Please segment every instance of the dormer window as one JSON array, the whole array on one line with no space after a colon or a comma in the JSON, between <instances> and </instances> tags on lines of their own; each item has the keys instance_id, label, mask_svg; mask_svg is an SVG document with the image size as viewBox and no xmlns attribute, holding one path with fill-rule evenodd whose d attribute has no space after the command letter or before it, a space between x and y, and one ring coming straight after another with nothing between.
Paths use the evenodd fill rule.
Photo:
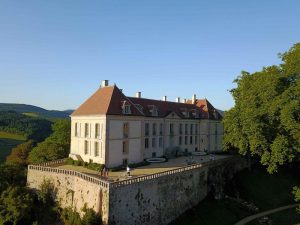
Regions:
<instances>
[{"instance_id":1,"label":"dormer window","mask_svg":"<svg viewBox=\"0 0 300 225\"><path fill-rule=\"evenodd\" d=\"M143 106L139 104L135 104L136 108L142 113L143 113Z\"/></svg>"},{"instance_id":2,"label":"dormer window","mask_svg":"<svg viewBox=\"0 0 300 225\"><path fill-rule=\"evenodd\" d=\"M187 108L182 108L181 111L182 113L186 118L189 117L189 113Z\"/></svg>"},{"instance_id":3,"label":"dormer window","mask_svg":"<svg viewBox=\"0 0 300 225\"><path fill-rule=\"evenodd\" d=\"M199 118L199 110L193 109L192 112L193 117L198 118Z\"/></svg>"},{"instance_id":4,"label":"dormer window","mask_svg":"<svg viewBox=\"0 0 300 225\"><path fill-rule=\"evenodd\" d=\"M122 113L125 114L131 114L131 105L126 101L124 101L122 107Z\"/></svg>"},{"instance_id":5,"label":"dormer window","mask_svg":"<svg viewBox=\"0 0 300 225\"><path fill-rule=\"evenodd\" d=\"M149 111L150 111L152 116L158 116L158 108L154 105L150 105L149 108L150 108Z\"/></svg>"}]
</instances>

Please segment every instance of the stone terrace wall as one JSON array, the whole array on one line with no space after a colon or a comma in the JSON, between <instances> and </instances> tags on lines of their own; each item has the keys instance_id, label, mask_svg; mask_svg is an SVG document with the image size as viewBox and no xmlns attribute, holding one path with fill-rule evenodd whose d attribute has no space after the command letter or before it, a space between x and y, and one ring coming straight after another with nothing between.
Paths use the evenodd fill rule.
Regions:
<instances>
[{"instance_id":1,"label":"stone terrace wall","mask_svg":"<svg viewBox=\"0 0 300 225\"><path fill-rule=\"evenodd\" d=\"M181 214L199 203L207 195L207 173L208 167L189 170L155 178L132 184L113 187L110 190L110 200L109 204L110 210L110 214L109 218L110 224L117 225L156 225L167 224L176 218Z\"/></svg>"},{"instance_id":2,"label":"stone terrace wall","mask_svg":"<svg viewBox=\"0 0 300 225\"><path fill-rule=\"evenodd\" d=\"M75 207L79 213L86 203L88 208L91 208L98 212L102 215L102 220L107 223L108 220L109 184L103 181L87 175L74 171L55 168L47 167L39 165L29 165L28 167L27 184L30 188L35 189L39 189L44 180L50 180L54 184L55 188L56 195L56 199L62 207L67 207L71 206Z\"/></svg>"},{"instance_id":3,"label":"stone terrace wall","mask_svg":"<svg viewBox=\"0 0 300 225\"><path fill-rule=\"evenodd\" d=\"M175 219L187 210L195 206L206 197L208 191L212 186L219 196L222 194L222 187L225 181L225 177L230 177L236 172L246 167L245 160L238 157L230 157L223 159L184 167L173 170L117 182L111 183L95 178L79 172L51 167L52 164L61 164L62 160L41 165L28 165L28 186L37 190L45 179L51 180L54 184L57 190L57 198L60 202L62 207L75 206L79 212L86 202L86 205L102 215L102 219L105 224L116 225L166 225Z\"/></svg>"},{"instance_id":4,"label":"stone terrace wall","mask_svg":"<svg viewBox=\"0 0 300 225\"><path fill-rule=\"evenodd\" d=\"M166 225L175 219L187 210L195 206L206 197L208 190L208 176L211 170L219 171L221 175L225 173L234 173L246 167L245 162L239 158L234 157L212 162L189 166L174 170L125 181L115 183L111 184L109 196L109 205L110 211L109 220L111 225Z\"/></svg>"}]
</instances>

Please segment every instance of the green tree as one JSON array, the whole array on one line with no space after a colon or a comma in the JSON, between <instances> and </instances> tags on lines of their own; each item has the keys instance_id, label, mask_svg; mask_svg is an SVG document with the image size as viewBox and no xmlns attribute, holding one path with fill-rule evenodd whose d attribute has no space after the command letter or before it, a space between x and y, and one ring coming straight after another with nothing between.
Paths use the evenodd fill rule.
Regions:
<instances>
[{"instance_id":1,"label":"green tree","mask_svg":"<svg viewBox=\"0 0 300 225\"><path fill-rule=\"evenodd\" d=\"M70 120L64 119L60 120L57 120L52 126L53 133L41 143L38 143L37 147L33 148L33 149L30 153L29 157L29 161L32 163L39 163L58 159L67 157L69 153L70 143L70 129L71 131L70 124Z\"/></svg>"},{"instance_id":2,"label":"green tree","mask_svg":"<svg viewBox=\"0 0 300 225\"><path fill-rule=\"evenodd\" d=\"M227 149L237 148L242 155L249 153L253 156L259 156L261 163L267 167L268 172L273 173L277 171L279 166L299 158L300 148L300 56L300 44L296 44L288 51L280 56L283 62L280 66L275 66L265 67L262 71L251 74L247 72L243 72L235 81L237 87L231 91L233 97L235 101L235 106L226 113L223 120L224 126L224 148Z\"/></svg>"},{"instance_id":3,"label":"green tree","mask_svg":"<svg viewBox=\"0 0 300 225\"><path fill-rule=\"evenodd\" d=\"M17 186L15 185L25 186L26 182L26 172L24 169L24 167L18 164L3 164L1 165L0 166L0 193L4 190L10 186Z\"/></svg>"},{"instance_id":4,"label":"green tree","mask_svg":"<svg viewBox=\"0 0 300 225\"><path fill-rule=\"evenodd\" d=\"M31 220L31 212L33 200L31 195L29 191L25 188L17 187L9 187L9 188L2 192L1 196L0 197L0 223L3 224L11 224L15 225L22 224L28 224Z\"/></svg>"},{"instance_id":5,"label":"green tree","mask_svg":"<svg viewBox=\"0 0 300 225\"><path fill-rule=\"evenodd\" d=\"M295 187L293 192L295 196L295 200L296 202L300 202L300 187ZM297 209L300 214L300 203Z\"/></svg>"},{"instance_id":6,"label":"green tree","mask_svg":"<svg viewBox=\"0 0 300 225\"><path fill-rule=\"evenodd\" d=\"M23 143L12 149L11 153L7 156L6 163L11 164L19 164L24 166L28 164L28 158L29 154L32 149L34 145L32 140L26 141L28 142Z\"/></svg>"}]
</instances>

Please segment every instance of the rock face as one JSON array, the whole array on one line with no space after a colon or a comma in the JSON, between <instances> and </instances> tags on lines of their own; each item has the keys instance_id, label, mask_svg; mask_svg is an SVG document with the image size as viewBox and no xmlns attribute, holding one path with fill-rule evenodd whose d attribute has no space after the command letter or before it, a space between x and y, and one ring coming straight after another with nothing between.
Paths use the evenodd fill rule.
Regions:
<instances>
[{"instance_id":1,"label":"rock face","mask_svg":"<svg viewBox=\"0 0 300 225\"><path fill-rule=\"evenodd\" d=\"M216 197L222 197L223 188L226 178L231 176L236 172L246 167L245 161L240 158L235 157L201 165L194 165L177 169L159 174L155 174L121 182L109 183L72 171L61 170L53 168L36 166L29 166L28 173L28 186L37 190L41 183L46 179L51 180L55 186L57 191L57 199L61 203L62 207L73 206L79 211L85 204L102 215L102 219L105 224L120 225L149 225L153 224L160 225L164 225L169 223L187 210L193 207L206 197L208 190L213 190Z\"/></svg>"}]
</instances>

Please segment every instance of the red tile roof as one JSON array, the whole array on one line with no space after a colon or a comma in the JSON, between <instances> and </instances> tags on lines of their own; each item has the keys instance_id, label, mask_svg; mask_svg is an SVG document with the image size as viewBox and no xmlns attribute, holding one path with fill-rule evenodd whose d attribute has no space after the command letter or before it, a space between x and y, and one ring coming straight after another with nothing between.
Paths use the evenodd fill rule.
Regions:
<instances>
[{"instance_id":1,"label":"red tile roof","mask_svg":"<svg viewBox=\"0 0 300 225\"><path fill-rule=\"evenodd\" d=\"M142 98L126 97L120 90L117 86L110 86L108 87L104 87L99 89L85 102L75 111L73 112L71 116L99 115L123 115L122 110L122 106L124 102L131 106L131 114L125 116L144 116L149 117L153 116L151 111L153 107L157 108L158 116L163 118L174 112L182 118L193 119L197 118L202 119L221 119L222 117L218 112L211 104L208 100L204 99L197 99L194 105L191 100L188 100L187 103L180 103L167 101L148 99ZM184 114L186 112L188 116Z\"/></svg>"},{"instance_id":2,"label":"red tile roof","mask_svg":"<svg viewBox=\"0 0 300 225\"><path fill-rule=\"evenodd\" d=\"M87 100L76 110L70 115L72 116L95 115L122 115L122 103L126 100L126 104L133 105L131 108L131 115L138 116L142 116L142 115L139 111L130 101L120 90L117 86L110 86L108 87L104 87L99 89Z\"/></svg>"}]
</instances>

